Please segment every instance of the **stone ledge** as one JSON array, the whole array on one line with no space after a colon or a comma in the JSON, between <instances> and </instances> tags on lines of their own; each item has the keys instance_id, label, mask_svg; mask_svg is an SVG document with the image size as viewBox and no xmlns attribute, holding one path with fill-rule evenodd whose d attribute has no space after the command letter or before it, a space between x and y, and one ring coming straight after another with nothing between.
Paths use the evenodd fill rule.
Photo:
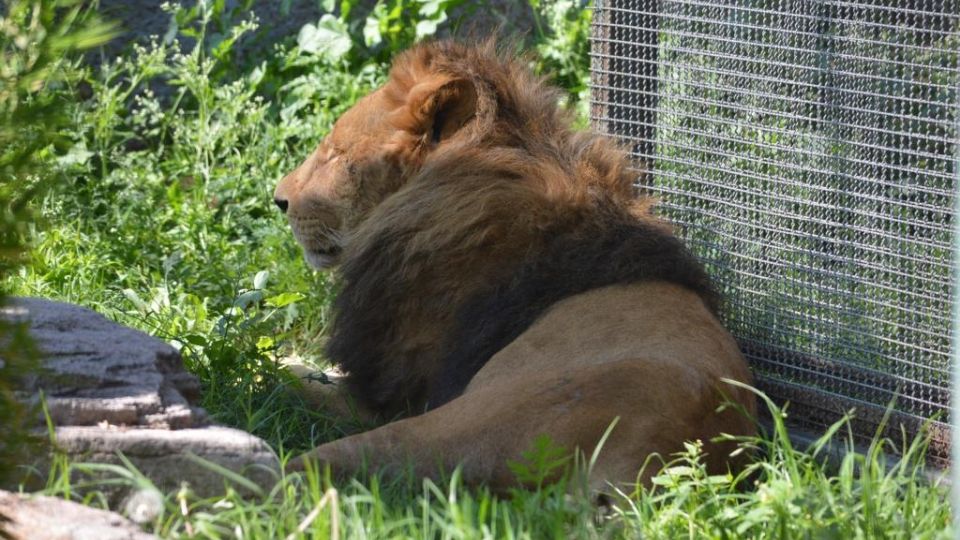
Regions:
<instances>
[{"instance_id":1,"label":"stone ledge","mask_svg":"<svg viewBox=\"0 0 960 540\"><path fill-rule=\"evenodd\" d=\"M138 425L179 429L207 425L207 414L195 405L200 395L200 381L184 370L179 353L167 343L136 330L119 325L91 310L76 305L33 298L15 298L0 311L0 317L29 325L29 331L42 355L42 372L21 382L18 394L26 401L36 402L43 390L51 418L56 425L95 425L105 422L115 425Z\"/></svg>"},{"instance_id":2,"label":"stone ledge","mask_svg":"<svg viewBox=\"0 0 960 540\"><path fill-rule=\"evenodd\" d=\"M206 411L199 407L200 382L184 369L180 355L171 345L144 333L113 322L91 310L76 305L31 298L17 298L0 310L0 317L26 325L42 357L42 371L19 382L18 396L26 402L38 403L42 390L55 430L56 446L73 461L122 465L124 456L162 491L175 490L185 481L201 497L222 494L226 477L202 464L195 456L244 476L268 490L279 476L279 459L265 441L239 430L210 424ZM39 456L33 466L43 477L49 469L49 456ZM123 487L111 490L111 500L119 500L127 495ZM37 427L42 430L44 419L38 416Z\"/></svg>"},{"instance_id":3,"label":"stone ledge","mask_svg":"<svg viewBox=\"0 0 960 540\"><path fill-rule=\"evenodd\" d=\"M23 495L0 491L0 537L8 537L15 540L155 540L156 536L144 532L132 522L117 514L87 507L66 500L43 496Z\"/></svg>"},{"instance_id":4,"label":"stone ledge","mask_svg":"<svg viewBox=\"0 0 960 540\"><path fill-rule=\"evenodd\" d=\"M176 430L165 430L138 428L128 429L107 427L69 426L56 428L57 446L77 461L122 465L121 454L131 462L163 492L175 491L184 480L189 483L191 489L202 497L214 496L223 492L224 485L231 481L197 461L197 457L238 473L267 491L279 478L279 460L271 448L261 439L243 431L221 426ZM234 488L244 492L243 487L233 484Z\"/></svg>"}]
</instances>

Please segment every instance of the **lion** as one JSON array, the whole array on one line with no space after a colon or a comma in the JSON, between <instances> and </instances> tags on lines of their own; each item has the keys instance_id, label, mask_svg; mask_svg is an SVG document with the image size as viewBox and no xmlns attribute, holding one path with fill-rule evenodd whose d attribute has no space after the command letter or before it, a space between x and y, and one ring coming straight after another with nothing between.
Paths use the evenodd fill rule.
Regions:
<instances>
[{"instance_id":1,"label":"lion","mask_svg":"<svg viewBox=\"0 0 960 540\"><path fill-rule=\"evenodd\" d=\"M755 399L749 390L726 379L749 385L752 379L739 347L715 315L719 300L701 264L653 211L653 199L636 192L636 173L627 154L607 136L572 129L572 115L559 105L560 92L532 73L525 62L494 44L441 41L416 46L395 58L387 82L343 114L313 153L275 187L275 203L285 214L308 263L319 269L338 267L341 284L325 354L344 373L343 388L362 410L390 423L319 446L291 463L296 470L312 459L346 475L362 467L411 469L423 477L460 467L463 481L503 490L521 483L511 469L540 436L567 452L591 455L607 434L589 474L590 487L645 484L657 470L643 466L650 456L670 457L690 441L703 441L707 469L720 473L734 466L732 441L719 435L748 436L755 433Z\"/></svg>"}]
</instances>

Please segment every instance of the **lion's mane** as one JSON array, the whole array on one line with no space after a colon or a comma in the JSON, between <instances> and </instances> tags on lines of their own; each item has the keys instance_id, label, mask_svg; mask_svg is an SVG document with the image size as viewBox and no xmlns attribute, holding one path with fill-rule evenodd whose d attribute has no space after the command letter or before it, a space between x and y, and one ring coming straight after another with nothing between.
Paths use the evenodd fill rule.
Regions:
<instances>
[{"instance_id":1,"label":"lion's mane","mask_svg":"<svg viewBox=\"0 0 960 540\"><path fill-rule=\"evenodd\" d=\"M398 57L385 90L399 102L420 77L439 74L467 78L476 89L474 118L463 137L440 147L420 164L403 187L372 210L347 243L341 268L342 288L335 302L335 320L326 351L346 374L351 393L384 417L424 411L454 399L492 356L519 335L558 300L595 288L652 279L678 283L697 292L713 308L717 299L701 266L665 224L651 214L651 199L634 194L637 175L625 153L606 137L573 130L569 113L558 106L558 91L530 74L523 58L516 58L491 43L480 47L444 42L419 46ZM418 119L394 114L391 119L399 130L409 129Z\"/></svg>"}]
</instances>

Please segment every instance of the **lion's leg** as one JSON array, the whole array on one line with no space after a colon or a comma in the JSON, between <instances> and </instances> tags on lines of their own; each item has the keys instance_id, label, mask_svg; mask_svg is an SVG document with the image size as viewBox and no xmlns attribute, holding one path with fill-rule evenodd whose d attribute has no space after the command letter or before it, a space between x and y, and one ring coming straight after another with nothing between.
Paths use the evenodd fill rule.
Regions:
<instances>
[{"instance_id":1,"label":"lion's leg","mask_svg":"<svg viewBox=\"0 0 960 540\"><path fill-rule=\"evenodd\" d=\"M548 435L552 443L569 451L581 450L588 458L613 420L620 419L605 443L589 479L591 489L603 489L608 481L623 485L634 484L647 456L652 453L668 454L682 450L682 442L689 439L707 440L717 434L707 428L717 401L713 396L695 395L707 385L661 373L637 361L621 361L557 375L533 374L511 380L508 384L487 385L467 393L435 410L320 446L304 456L332 466L337 473L351 474L365 462L372 468L402 468L410 465L418 476L435 476L440 468L450 471L460 464L466 483L486 483L497 490L518 484L507 463L521 458L539 435ZM749 424L728 418L726 425L734 432L750 432ZM656 468L646 470L641 481L646 481ZM298 460L291 467L303 467Z\"/></svg>"},{"instance_id":2,"label":"lion's leg","mask_svg":"<svg viewBox=\"0 0 960 540\"><path fill-rule=\"evenodd\" d=\"M300 384L296 389L297 393L311 406L328 412L337 418L363 424L373 424L376 416L361 406L347 390L341 373L334 370L321 371L311 366L306 365L296 359L289 359L284 362L284 366L299 380Z\"/></svg>"}]
</instances>

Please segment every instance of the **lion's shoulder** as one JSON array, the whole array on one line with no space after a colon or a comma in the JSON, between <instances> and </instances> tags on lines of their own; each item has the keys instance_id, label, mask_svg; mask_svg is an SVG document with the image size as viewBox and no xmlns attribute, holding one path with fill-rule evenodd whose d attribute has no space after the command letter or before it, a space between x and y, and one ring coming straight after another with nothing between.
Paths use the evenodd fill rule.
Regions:
<instances>
[{"instance_id":1,"label":"lion's shoulder","mask_svg":"<svg viewBox=\"0 0 960 540\"><path fill-rule=\"evenodd\" d=\"M715 310L718 298L703 267L679 239L655 222L624 217L620 219L601 218L577 230L551 238L543 251L522 262L510 277L479 292L458 309L455 329L441 363L442 367L431 386L428 401L431 407L438 406L458 396L486 362L524 332L550 307L567 298L593 290L616 285L625 285L648 281L660 281L678 284L700 296L709 309Z\"/></svg>"},{"instance_id":2,"label":"lion's shoulder","mask_svg":"<svg viewBox=\"0 0 960 540\"><path fill-rule=\"evenodd\" d=\"M406 217L407 227L394 222L343 267L344 285L336 304L338 314L328 351L353 378L354 391L371 406L393 414L406 410L434 408L458 396L491 357L525 331L551 306L566 298L601 287L655 280L676 283L699 294L708 306L716 305L716 296L701 264L669 229L653 217L639 217L612 201L609 208L565 212L545 211L541 221L523 212L537 212L535 207L513 204L507 209L507 195L498 209L485 205L485 216L459 216L472 225L464 228L463 223L430 223L444 231L445 242L424 241L426 223L447 212L441 207ZM445 202L452 208L471 198L469 191ZM549 215L576 214L550 223Z\"/></svg>"}]
</instances>

